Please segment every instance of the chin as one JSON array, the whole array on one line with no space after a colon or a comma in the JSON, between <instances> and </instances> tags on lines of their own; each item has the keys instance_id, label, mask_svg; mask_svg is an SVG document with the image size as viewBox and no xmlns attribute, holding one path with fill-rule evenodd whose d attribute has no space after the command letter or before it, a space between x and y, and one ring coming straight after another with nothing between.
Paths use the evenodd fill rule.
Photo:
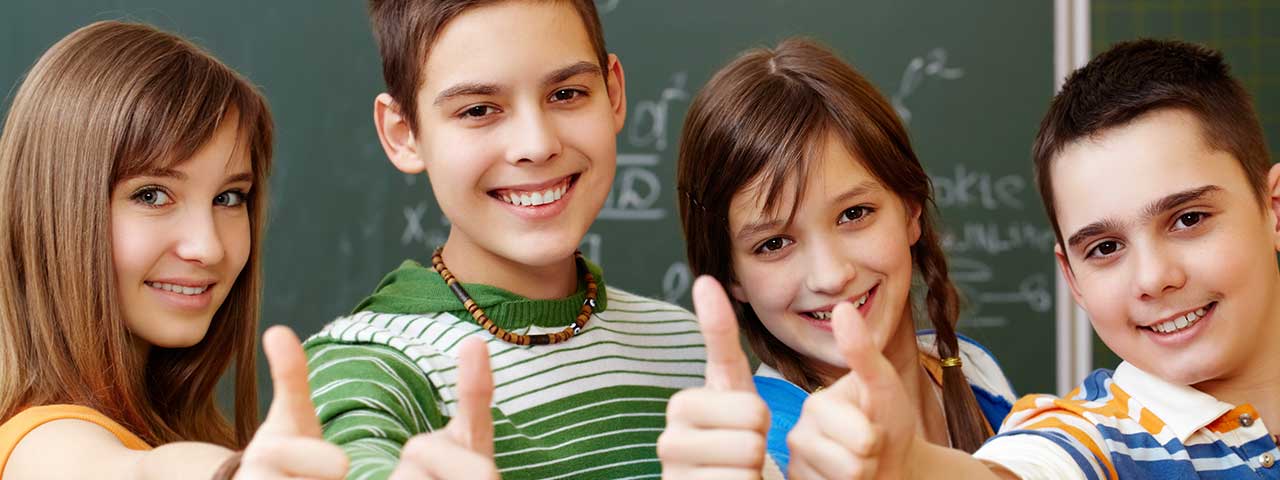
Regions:
<instances>
[{"instance_id":1,"label":"chin","mask_svg":"<svg viewBox=\"0 0 1280 480\"><path fill-rule=\"evenodd\" d=\"M208 323L205 323L197 329L195 325L188 328L175 328L170 331L159 332L155 335L144 336L143 339L155 347L173 349L188 348L200 343L204 338L208 329Z\"/></svg>"},{"instance_id":2,"label":"chin","mask_svg":"<svg viewBox=\"0 0 1280 480\"><path fill-rule=\"evenodd\" d=\"M512 262L531 267L545 267L555 265L572 257L578 246L578 242L565 241L556 246L546 247L509 248L503 256Z\"/></svg>"}]
</instances>

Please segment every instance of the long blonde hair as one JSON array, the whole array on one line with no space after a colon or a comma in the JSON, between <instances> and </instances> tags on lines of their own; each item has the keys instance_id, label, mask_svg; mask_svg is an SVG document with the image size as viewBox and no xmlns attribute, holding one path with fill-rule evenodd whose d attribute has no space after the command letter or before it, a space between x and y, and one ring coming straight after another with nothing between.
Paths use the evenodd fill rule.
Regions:
<instances>
[{"instance_id":1,"label":"long blonde hair","mask_svg":"<svg viewBox=\"0 0 1280 480\"><path fill-rule=\"evenodd\" d=\"M260 296L260 241L264 226L266 190L272 152L272 124L266 99L244 78L189 41L145 25L104 20L81 28L52 46L31 68L13 100L0 141L0 325L0 421L27 407L66 402L93 408L119 422L152 444L193 439L241 449L252 435L257 421L255 346ZM233 110L238 112L238 139L250 152L255 187L249 205L252 241L250 257L200 343L183 349L152 348L146 359L138 359L118 303L111 247L110 202L112 189L118 180L182 163L211 138L219 123ZM233 428L216 407L213 390L234 359L235 419Z\"/></svg>"}]
</instances>

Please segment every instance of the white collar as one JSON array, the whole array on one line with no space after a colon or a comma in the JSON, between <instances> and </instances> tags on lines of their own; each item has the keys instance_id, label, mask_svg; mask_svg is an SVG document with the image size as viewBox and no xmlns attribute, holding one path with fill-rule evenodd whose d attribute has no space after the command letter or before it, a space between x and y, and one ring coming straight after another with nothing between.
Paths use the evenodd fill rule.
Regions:
<instances>
[{"instance_id":1,"label":"white collar","mask_svg":"<svg viewBox=\"0 0 1280 480\"><path fill-rule=\"evenodd\" d=\"M786 380L780 372L768 365L764 363L760 363L754 375L765 377L778 379L782 380Z\"/></svg>"},{"instance_id":2,"label":"white collar","mask_svg":"<svg viewBox=\"0 0 1280 480\"><path fill-rule=\"evenodd\" d=\"M1179 440L1185 443L1191 435L1210 424L1235 407L1190 386L1175 384L1148 373L1127 362L1122 362L1115 370L1113 381L1141 405L1149 410L1169 427Z\"/></svg>"}]
</instances>

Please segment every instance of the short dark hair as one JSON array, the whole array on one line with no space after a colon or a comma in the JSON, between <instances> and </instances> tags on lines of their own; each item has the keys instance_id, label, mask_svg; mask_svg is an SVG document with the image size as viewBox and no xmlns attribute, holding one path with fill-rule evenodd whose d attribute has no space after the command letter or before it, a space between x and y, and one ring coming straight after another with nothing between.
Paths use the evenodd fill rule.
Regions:
<instances>
[{"instance_id":1,"label":"short dark hair","mask_svg":"<svg viewBox=\"0 0 1280 480\"><path fill-rule=\"evenodd\" d=\"M1063 246L1063 237L1058 224L1052 184L1051 169L1056 156L1068 145L1078 140L1094 137L1110 129L1123 126L1146 114L1162 109L1179 109L1193 114L1199 121L1202 137L1211 148L1231 154L1242 166L1248 181L1260 199L1265 190L1265 179L1271 163L1263 132L1249 94L1232 75L1220 52L1198 45L1177 41L1144 39L1116 44L1070 75L1059 93L1054 98L1042 122L1033 147L1035 170L1038 187L1059 244Z\"/></svg>"},{"instance_id":2,"label":"short dark hair","mask_svg":"<svg viewBox=\"0 0 1280 480\"><path fill-rule=\"evenodd\" d=\"M431 46L449 21L468 10L509 0L369 0L369 10L373 32L379 48L387 90L410 128L416 132L417 112L416 93L423 81L423 71ZM602 26L593 0L558 0L570 2L581 18L603 73L608 66Z\"/></svg>"}]
</instances>

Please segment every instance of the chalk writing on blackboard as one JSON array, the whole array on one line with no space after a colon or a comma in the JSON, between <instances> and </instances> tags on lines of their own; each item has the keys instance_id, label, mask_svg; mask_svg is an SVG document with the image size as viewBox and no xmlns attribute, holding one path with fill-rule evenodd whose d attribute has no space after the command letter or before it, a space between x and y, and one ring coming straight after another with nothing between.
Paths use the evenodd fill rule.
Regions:
<instances>
[{"instance_id":1,"label":"chalk writing on blackboard","mask_svg":"<svg viewBox=\"0 0 1280 480\"><path fill-rule=\"evenodd\" d=\"M426 202L420 202L414 206L407 206L403 208L403 213L405 220L405 226L401 238L401 245L406 246L416 242L424 242L426 239L426 235L422 225L422 220L426 213L428 207Z\"/></svg>"},{"instance_id":2,"label":"chalk writing on blackboard","mask_svg":"<svg viewBox=\"0 0 1280 480\"><path fill-rule=\"evenodd\" d=\"M967 207L974 206L989 210L995 210L1003 208L1021 209L1025 206L1019 197L1028 187L1026 179L1019 175L1010 175L996 176L988 173L971 170L963 164L956 163L952 171L931 175L935 199L939 207Z\"/></svg>"},{"instance_id":3,"label":"chalk writing on blackboard","mask_svg":"<svg viewBox=\"0 0 1280 480\"><path fill-rule=\"evenodd\" d=\"M602 15L610 12L616 9L622 0L596 0L595 2L598 14Z\"/></svg>"},{"instance_id":4,"label":"chalk writing on blackboard","mask_svg":"<svg viewBox=\"0 0 1280 480\"><path fill-rule=\"evenodd\" d=\"M677 261L670 266L665 273L662 280L662 284L663 300L669 303L679 303L682 299L689 291L692 280L692 274L688 266L683 262Z\"/></svg>"},{"instance_id":5,"label":"chalk writing on blackboard","mask_svg":"<svg viewBox=\"0 0 1280 480\"><path fill-rule=\"evenodd\" d=\"M671 103L675 101L687 101L691 96L686 89L687 77L687 72L680 71L672 74L669 85L662 90L658 98L654 100L642 100L635 103L628 136L631 147L651 147L659 151L666 150L668 143L667 127L669 122L668 115Z\"/></svg>"},{"instance_id":6,"label":"chalk writing on blackboard","mask_svg":"<svg viewBox=\"0 0 1280 480\"><path fill-rule=\"evenodd\" d=\"M659 158L657 154L619 154L618 159L618 171L614 185L606 199L605 205L598 218L616 220L659 220L665 218L666 210L657 206L662 189L660 178L651 168L658 164Z\"/></svg>"},{"instance_id":7,"label":"chalk writing on blackboard","mask_svg":"<svg viewBox=\"0 0 1280 480\"><path fill-rule=\"evenodd\" d=\"M588 232L580 243L579 248L585 258L598 265L603 265L603 260L601 256L602 248L602 238L601 234L593 232Z\"/></svg>"},{"instance_id":8,"label":"chalk writing on blackboard","mask_svg":"<svg viewBox=\"0 0 1280 480\"><path fill-rule=\"evenodd\" d=\"M906 106L906 100L921 87L927 77L934 77L949 80L958 79L964 77L964 69L947 66L947 51L942 48L935 48L923 57L915 57L909 61L897 89L891 97L891 103L904 123L910 123L912 116L911 110Z\"/></svg>"}]
</instances>

